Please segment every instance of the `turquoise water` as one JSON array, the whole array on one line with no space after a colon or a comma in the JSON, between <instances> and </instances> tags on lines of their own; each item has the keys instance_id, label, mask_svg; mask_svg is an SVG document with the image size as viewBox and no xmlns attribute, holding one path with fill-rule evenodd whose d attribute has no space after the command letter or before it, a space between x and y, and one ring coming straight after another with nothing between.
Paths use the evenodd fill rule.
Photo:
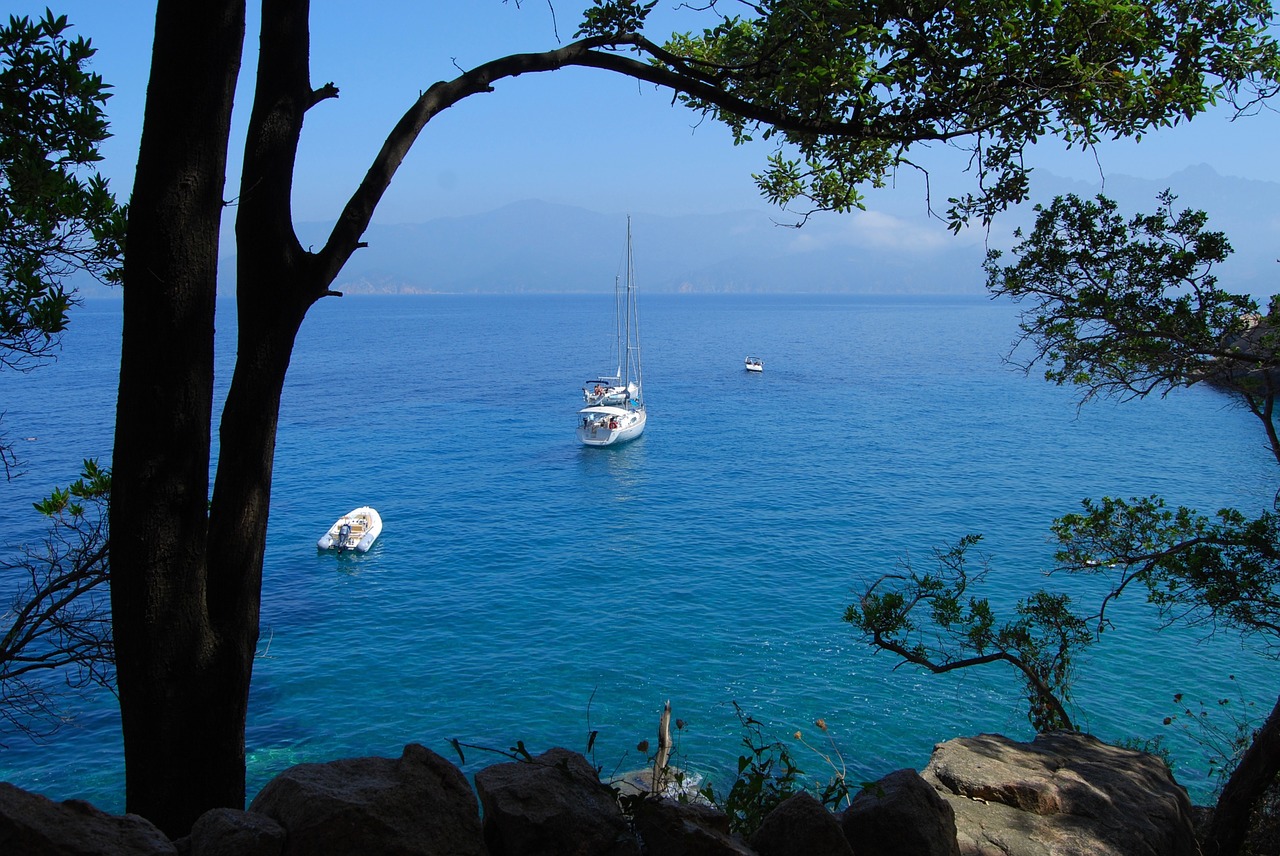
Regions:
<instances>
[{"instance_id":1,"label":"turquoise water","mask_svg":"<svg viewBox=\"0 0 1280 856\"><path fill-rule=\"evenodd\" d=\"M684 723L677 750L681 764L722 784L735 768L741 734L733 702L791 745L800 767L821 779L827 762L789 737L799 729L818 748L813 721L821 716L855 781L925 764L936 741L988 730L1029 738L1016 684L1000 669L931 677L869 650L840 618L867 581L968 532L984 532L993 599L1008 603L1041 584L1052 562L1047 525L1087 496L1163 494L1174 503L1255 510L1271 503L1276 474L1252 417L1205 389L1130 404L1094 403L1078 411L1073 396L1001 362L1016 333L1015 308L981 298L693 295L641 296L648 429L622 448L586 449L573 439L580 384L610 366L612 295L346 297L316 305L300 333L282 407L264 581L261 651L255 670L248 733L250 792L292 763L366 754L395 755L411 740L454 758L450 738L475 746L584 749L595 730L594 760L608 772L642 765L636 743L653 737L664 700ZM1168 735L1181 779L1199 799L1208 792L1198 748L1161 724L1178 692L1209 700L1241 691L1270 708L1277 670L1235 639L1149 633L1152 617L1130 602L1117 632L1106 635L1082 667L1076 702L1081 723L1104 739ZM6 486L0 516L8 542L38 537L40 522L28 502L73 479L84 456L110 457L120 305L95 301L78 312L59 363L26 376L0 375L5 430L26 462L26 475ZM0 753L0 778L57 798L83 797L113 812L123 809L120 738L109 695L78 703L79 719L42 747L12 739ZM371 553L359 556L318 555L314 542L338 514L365 503L380 509L386 529ZM223 389L234 350L234 313L226 306L218 324ZM748 352L766 359L762 375L742 370ZM467 771L498 759L470 750ZM350 383L352 366L369 384Z\"/></svg>"}]
</instances>

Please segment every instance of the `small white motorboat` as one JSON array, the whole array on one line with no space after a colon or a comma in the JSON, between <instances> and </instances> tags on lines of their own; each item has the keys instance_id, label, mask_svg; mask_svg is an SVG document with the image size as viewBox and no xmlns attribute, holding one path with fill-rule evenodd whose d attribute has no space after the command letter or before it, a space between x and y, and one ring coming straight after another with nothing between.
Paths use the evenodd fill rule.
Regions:
<instances>
[{"instance_id":1,"label":"small white motorboat","mask_svg":"<svg viewBox=\"0 0 1280 856\"><path fill-rule=\"evenodd\" d=\"M316 546L321 550L335 550L340 553L349 550L367 553L382 530L382 519L375 509L366 506L355 509L338 519L318 541Z\"/></svg>"},{"instance_id":2,"label":"small white motorboat","mask_svg":"<svg viewBox=\"0 0 1280 856\"><path fill-rule=\"evenodd\" d=\"M745 360L745 369L750 372L763 372L763 362L761 358L748 356Z\"/></svg>"}]
</instances>

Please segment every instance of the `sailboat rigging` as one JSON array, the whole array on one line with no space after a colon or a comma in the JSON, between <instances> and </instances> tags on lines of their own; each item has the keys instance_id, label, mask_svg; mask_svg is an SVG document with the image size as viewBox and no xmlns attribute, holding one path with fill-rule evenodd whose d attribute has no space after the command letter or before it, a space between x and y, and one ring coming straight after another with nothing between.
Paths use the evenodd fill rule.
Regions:
<instances>
[{"instance_id":1,"label":"sailboat rigging","mask_svg":"<svg viewBox=\"0 0 1280 856\"><path fill-rule=\"evenodd\" d=\"M632 247L631 221L628 216L626 236L625 289L615 278L615 323L619 364L614 376L600 376L582 390L587 406L578 411L577 437L586 446L607 446L624 442L642 435L647 419L644 400L639 337L639 327Z\"/></svg>"}]
</instances>

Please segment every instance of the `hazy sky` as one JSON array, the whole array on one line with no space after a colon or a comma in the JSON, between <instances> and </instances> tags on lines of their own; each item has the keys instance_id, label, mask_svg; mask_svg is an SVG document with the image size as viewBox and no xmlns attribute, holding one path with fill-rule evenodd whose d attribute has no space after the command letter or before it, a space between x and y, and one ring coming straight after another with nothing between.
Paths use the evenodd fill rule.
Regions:
<instances>
[{"instance_id":1,"label":"hazy sky","mask_svg":"<svg viewBox=\"0 0 1280 856\"><path fill-rule=\"evenodd\" d=\"M489 210L514 201L534 198L607 212L686 213L765 208L749 176L763 166L768 146L733 147L725 130L672 103L669 94L607 72L572 69L500 81L492 93L471 97L430 122L401 168L374 219L383 223L410 222ZM295 215L298 220L333 220L392 126L422 89L463 69L515 52L544 50L573 38L582 2L554 2L555 18L547 0L526 0L519 6L494 0L370 0L366 3L312 0L312 81L315 86L331 80L341 89L341 98L321 103L307 114L295 186ZM115 136L106 147L103 170L122 197L131 185L141 125L154 20L154 3L137 0L47 0L99 48L93 65L116 90L108 106ZM1099 151L1105 173L1160 179L1192 164L1207 163L1221 174L1280 181L1280 159L1275 156L1280 117L1272 111L1233 123L1213 114L1133 143L1108 144ZM1033 154L1033 163L1060 176L1097 179L1095 158L1050 141ZM256 3L252 2L231 153L238 163L257 52ZM661 0L648 34L652 37L694 26L674 10L678 0ZM921 205L921 183L907 174L893 191L892 207ZM47 3L20 0L8 12L39 16ZM237 193L238 167L232 163L226 195ZM935 188L955 178L954 167L935 174Z\"/></svg>"}]
</instances>

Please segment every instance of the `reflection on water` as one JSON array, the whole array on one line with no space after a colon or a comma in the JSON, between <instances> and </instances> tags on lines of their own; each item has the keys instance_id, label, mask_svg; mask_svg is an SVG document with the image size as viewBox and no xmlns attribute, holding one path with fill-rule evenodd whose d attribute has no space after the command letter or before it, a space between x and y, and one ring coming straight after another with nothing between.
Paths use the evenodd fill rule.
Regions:
<instances>
[{"instance_id":1,"label":"reflection on water","mask_svg":"<svg viewBox=\"0 0 1280 856\"><path fill-rule=\"evenodd\" d=\"M600 447L581 446L578 455L578 466L583 479L583 487L591 493L603 488L599 480L607 479L616 500L626 502L637 498L637 491L643 480L646 466L646 453L649 425L644 435L622 444Z\"/></svg>"}]
</instances>

